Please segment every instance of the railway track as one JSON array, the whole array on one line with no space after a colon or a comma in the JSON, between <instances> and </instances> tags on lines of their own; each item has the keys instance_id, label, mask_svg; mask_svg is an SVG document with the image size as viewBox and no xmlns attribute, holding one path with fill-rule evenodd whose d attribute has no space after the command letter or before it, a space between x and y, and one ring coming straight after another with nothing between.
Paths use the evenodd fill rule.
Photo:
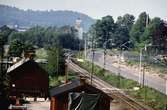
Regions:
<instances>
[{"instance_id":1,"label":"railway track","mask_svg":"<svg viewBox=\"0 0 167 110\"><path fill-rule=\"evenodd\" d=\"M119 89L112 86L106 82L102 80L94 75L92 75L92 85L93 85L97 88L108 94L111 98L114 98L119 100L127 104L127 106L128 104L131 109L132 107L132 110L153 110L153 109L139 102L138 102L127 95L122 91ZM91 74L87 71L76 64L69 59L67 60L66 61L68 65L68 68L71 69L76 72L82 76L88 77L87 80L88 83L91 83L90 76Z\"/></svg>"}]
</instances>

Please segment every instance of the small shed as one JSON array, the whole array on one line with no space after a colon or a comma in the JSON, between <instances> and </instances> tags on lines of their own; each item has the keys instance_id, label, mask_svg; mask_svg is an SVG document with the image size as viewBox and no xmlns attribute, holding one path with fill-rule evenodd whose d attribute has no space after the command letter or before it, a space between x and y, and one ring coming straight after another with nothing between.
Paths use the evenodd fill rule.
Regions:
<instances>
[{"instance_id":1,"label":"small shed","mask_svg":"<svg viewBox=\"0 0 167 110\"><path fill-rule=\"evenodd\" d=\"M91 85L83 82L79 80L75 80L66 84L61 85L50 90L51 102L50 110L73 110L68 108L70 108L70 103L71 103L69 99L70 99L69 95L73 93L77 93L73 95L73 98L75 98L79 96L78 94L79 93L80 94L85 93L84 96L86 96L86 100L83 103L88 105L89 103L89 108L81 108L76 110L85 110L83 109L90 110L110 110L110 103L111 97L110 97L102 91ZM81 100L83 101L84 100L81 96L80 101L79 99L75 99L75 101L74 105L73 105L74 107L76 102L78 101L79 104L75 106L77 106L86 106L82 104ZM96 100L98 101L94 103L92 102ZM93 97L93 98L90 97L94 96Z\"/></svg>"},{"instance_id":2,"label":"small shed","mask_svg":"<svg viewBox=\"0 0 167 110\"><path fill-rule=\"evenodd\" d=\"M32 59L26 58L28 59L23 59L16 63L7 70L7 74L9 75L10 83L10 95L13 96L23 96L40 97L44 97L44 98L48 97L48 93L49 81L47 72L42 68Z\"/></svg>"}]
</instances>

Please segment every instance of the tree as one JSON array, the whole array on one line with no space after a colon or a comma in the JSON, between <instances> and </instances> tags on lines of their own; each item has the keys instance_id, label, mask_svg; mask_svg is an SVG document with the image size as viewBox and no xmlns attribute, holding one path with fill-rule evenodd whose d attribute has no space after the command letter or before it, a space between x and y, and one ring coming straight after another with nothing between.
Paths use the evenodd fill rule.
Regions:
<instances>
[{"instance_id":1,"label":"tree","mask_svg":"<svg viewBox=\"0 0 167 110\"><path fill-rule=\"evenodd\" d=\"M98 47L103 47L103 44L104 42L110 40L108 39L112 39L115 27L114 18L113 20L112 16L108 16L110 15L103 17L102 20L97 20L95 24L93 26L92 24L91 31L92 31L94 32L90 32L91 36L95 36L95 40L97 41L98 45ZM109 46L107 43L107 47L109 47Z\"/></svg>"},{"instance_id":2,"label":"tree","mask_svg":"<svg viewBox=\"0 0 167 110\"><path fill-rule=\"evenodd\" d=\"M21 55L24 50L24 44L18 40L13 40L10 44L9 51L9 55L12 57L21 57Z\"/></svg>"},{"instance_id":3,"label":"tree","mask_svg":"<svg viewBox=\"0 0 167 110\"><path fill-rule=\"evenodd\" d=\"M69 26L66 26L58 28L54 27L49 27L45 28L43 27L37 26L32 28L31 28L25 32L14 32L10 35L9 40L9 42L13 42L11 41L16 40L20 41L25 44L30 44L34 45L38 47L45 47L47 44L47 46L51 45L50 46L54 45L57 41L58 40L59 40L59 44L64 48L73 49L75 50L78 49L79 46L78 45L80 41L76 36L75 34L76 32L73 27ZM82 48L82 45L81 46Z\"/></svg>"},{"instance_id":4,"label":"tree","mask_svg":"<svg viewBox=\"0 0 167 110\"><path fill-rule=\"evenodd\" d=\"M117 19L116 23L116 27L114 35L114 40L117 47L118 45L118 47L122 44L130 40L130 38L129 33L134 22L135 17L134 16L129 14L125 14L122 18L120 15Z\"/></svg>"},{"instance_id":5,"label":"tree","mask_svg":"<svg viewBox=\"0 0 167 110\"><path fill-rule=\"evenodd\" d=\"M34 51L35 49L32 44L25 44L18 40L13 40L10 44L9 51L9 55L12 57L21 57L22 53L25 52L25 53L30 51Z\"/></svg>"},{"instance_id":6,"label":"tree","mask_svg":"<svg viewBox=\"0 0 167 110\"><path fill-rule=\"evenodd\" d=\"M134 47L139 48L144 46L144 44L142 40L143 34L147 25L149 21L149 18L147 13L146 12L142 12L139 16L139 17L135 23L132 27L131 31L130 32L130 38L132 42L133 40Z\"/></svg>"},{"instance_id":7,"label":"tree","mask_svg":"<svg viewBox=\"0 0 167 110\"><path fill-rule=\"evenodd\" d=\"M146 28L142 38L143 42L145 42L145 44L147 44L151 43L153 45L157 45L160 51L161 49L164 53L167 48L167 27L165 22L159 18L157 17L156 17L152 19L147 28Z\"/></svg>"},{"instance_id":8,"label":"tree","mask_svg":"<svg viewBox=\"0 0 167 110\"><path fill-rule=\"evenodd\" d=\"M64 48L68 49L77 50L83 49L83 41L78 38L76 34L77 32L77 31L74 27L68 26L63 26L65 27L61 27L59 30L60 33L58 35L56 41L58 41L60 45Z\"/></svg>"},{"instance_id":9,"label":"tree","mask_svg":"<svg viewBox=\"0 0 167 110\"><path fill-rule=\"evenodd\" d=\"M46 68L48 68L45 70L47 70L50 76L55 77L59 75L64 75L65 71L65 60L64 53L63 49L59 46L57 45L59 44L55 44L55 45L51 47L53 48L49 48L47 49L48 51L48 64Z\"/></svg>"},{"instance_id":10,"label":"tree","mask_svg":"<svg viewBox=\"0 0 167 110\"><path fill-rule=\"evenodd\" d=\"M135 17L134 16L129 14L125 14L122 18L120 15L117 19L116 24L120 26L126 27L128 31L130 31L133 25Z\"/></svg>"}]
</instances>

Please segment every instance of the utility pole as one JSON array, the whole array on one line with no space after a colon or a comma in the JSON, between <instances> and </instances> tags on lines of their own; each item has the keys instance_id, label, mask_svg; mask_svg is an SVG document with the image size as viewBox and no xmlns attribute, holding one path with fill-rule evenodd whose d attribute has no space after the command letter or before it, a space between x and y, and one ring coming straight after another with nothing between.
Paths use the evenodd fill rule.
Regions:
<instances>
[{"instance_id":1,"label":"utility pole","mask_svg":"<svg viewBox=\"0 0 167 110\"><path fill-rule=\"evenodd\" d=\"M146 65L144 63L143 70L143 81L142 85L144 88L145 84L145 73Z\"/></svg>"},{"instance_id":2,"label":"utility pole","mask_svg":"<svg viewBox=\"0 0 167 110\"><path fill-rule=\"evenodd\" d=\"M87 36L85 36L84 49L85 54L84 52L85 57L85 61L86 60L87 54Z\"/></svg>"},{"instance_id":3,"label":"utility pole","mask_svg":"<svg viewBox=\"0 0 167 110\"><path fill-rule=\"evenodd\" d=\"M104 65L103 70L104 71L105 71L106 65L106 60L107 48L107 43L113 40L111 39L107 39L109 40L105 40L104 44L103 42L104 53L103 51L104 56L103 59L104 57L103 62L103 67Z\"/></svg>"},{"instance_id":4,"label":"utility pole","mask_svg":"<svg viewBox=\"0 0 167 110\"><path fill-rule=\"evenodd\" d=\"M146 27L148 27L149 21L149 14L146 14Z\"/></svg>"},{"instance_id":5,"label":"utility pole","mask_svg":"<svg viewBox=\"0 0 167 110\"><path fill-rule=\"evenodd\" d=\"M118 86L120 89L121 85L121 80L120 77L121 76L120 72L121 74L120 69L120 55L118 55ZM121 53L122 53L122 52L121 51Z\"/></svg>"},{"instance_id":6,"label":"utility pole","mask_svg":"<svg viewBox=\"0 0 167 110\"><path fill-rule=\"evenodd\" d=\"M143 69L143 81L142 86L144 89L144 103L146 103L146 96L147 92L146 92L145 79L145 74L146 64L144 64Z\"/></svg>"},{"instance_id":7,"label":"utility pole","mask_svg":"<svg viewBox=\"0 0 167 110\"><path fill-rule=\"evenodd\" d=\"M57 74L58 77L59 72L59 41L57 41L57 50L56 48L57 53L57 57L56 62L57 60L56 64L57 62L57 72L56 70Z\"/></svg>"},{"instance_id":8,"label":"utility pole","mask_svg":"<svg viewBox=\"0 0 167 110\"><path fill-rule=\"evenodd\" d=\"M165 80L165 86L166 84L165 92L167 96L167 77Z\"/></svg>"},{"instance_id":9,"label":"utility pole","mask_svg":"<svg viewBox=\"0 0 167 110\"><path fill-rule=\"evenodd\" d=\"M148 73L149 69L149 65L148 64L144 64L143 69L143 82L144 92L145 96L144 94L144 100L146 104L147 92L147 86L146 88L147 84L147 79L144 77L146 77L145 74L146 70Z\"/></svg>"},{"instance_id":10,"label":"utility pole","mask_svg":"<svg viewBox=\"0 0 167 110\"><path fill-rule=\"evenodd\" d=\"M145 45L145 47L140 49L140 58L139 71L139 79L138 80L140 86L141 83L141 78L142 70L142 66L143 54L143 50L146 51L147 49L147 45Z\"/></svg>"},{"instance_id":11,"label":"utility pole","mask_svg":"<svg viewBox=\"0 0 167 110\"><path fill-rule=\"evenodd\" d=\"M3 64L4 52L4 42L2 41L0 42L1 44L1 48L0 46L1 52L1 62L0 67L1 65L0 69L1 75L2 80L4 77L4 73ZM2 40L3 40L3 39L2 38Z\"/></svg>"},{"instance_id":12,"label":"utility pole","mask_svg":"<svg viewBox=\"0 0 167 110\"><path fill-rule=\"evenodd\" d=\"M92 85L92 79L94 71L94 53L95 55L94 50L95 52L94 47L94 36L92 36L92 68L90 77L91 83Z\"/></svg>"},{"instance_id":13,"label":"utility pole","mask_svg":"<svg viewBox=\"0 0 167 110\"><path fill-rule=\"evenodd\" d=\"M141 48L140 51L140 58L139 71L139 78L138 81L140 86L141 82L141 76L142 70L142 66L143 54L142 56L143 49L147 50L145 49L147 48L145 44L145 48ZM149 17L148 19L148 13L146 16L146 28L148 25L148 21ZM144 71L144 67L143 70L143 76L145 74ZM143 85L144 85L144 76L143 78ZM143 86L143 87L144 87L144 86Z\"/></svg>"},{"instance_id":14,"label":"utility pole","mask_svg":"<svg viewBox=\"0 0 167 110\"><path fill-rule=\"evenodd\" d=\"M124 43L119 46L121 50L119 55L118 56L118 84L119 82L118 87L121 87L121 71L120 73L121 69L120 67L121 57L123 57L123 52L122 47L123 47L127 48L129 51L129 47L125 45L132 42L130 41L128 41ZM125 48L123 48L123 49L124 49Z\"/></svg>"},{"instance_id":15,"label":"utility pole","mask_svg":"<svg viewBox=\"0 0 167 110\"><path fill-rule=\"evenodd\" d=\"M140 49L140 58L139 71L139 79L138 80L140 86L141 83L141 79L142 67L142 62L141 64L142 60L142 49Z\"/></svg>"},{"instance_id":16,"label":"utility pole","mask_svg":"<svg viewBox=\"0 0 167 110\"><path fill-rule=\"evenodd\" d=\"M65 63L65 84L69 83L68 82L68 63Z\"/></svg>"},{"instance_id":17,"label":"utility pole","mask_svg":"<svg viewBox=\"0 0 167 110\"><path fill-rule=\"evenodd\" d=\"M103 52L104 55L103 64L104 68L103 66L103 71L105 71L106 59L106 41L103 46L104 50L104 54Z\"/></svg>"}]
</instances>

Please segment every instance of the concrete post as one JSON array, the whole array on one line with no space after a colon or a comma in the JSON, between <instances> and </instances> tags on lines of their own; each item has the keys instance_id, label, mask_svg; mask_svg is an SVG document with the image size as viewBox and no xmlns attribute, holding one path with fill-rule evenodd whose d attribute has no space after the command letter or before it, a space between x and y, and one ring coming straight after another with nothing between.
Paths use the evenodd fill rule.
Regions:
<instances>
[{"instance_id":1,"label":"concrete post","mask_svg":"<svg viewBox=\"0 0 167 110\"><path fill-rule=\"evenodd\" d=\"M167 74L165 77L165 92L167 96ZM165 106L166 110L167 110L167 101Z\"/></svg>"}]
</instances>

